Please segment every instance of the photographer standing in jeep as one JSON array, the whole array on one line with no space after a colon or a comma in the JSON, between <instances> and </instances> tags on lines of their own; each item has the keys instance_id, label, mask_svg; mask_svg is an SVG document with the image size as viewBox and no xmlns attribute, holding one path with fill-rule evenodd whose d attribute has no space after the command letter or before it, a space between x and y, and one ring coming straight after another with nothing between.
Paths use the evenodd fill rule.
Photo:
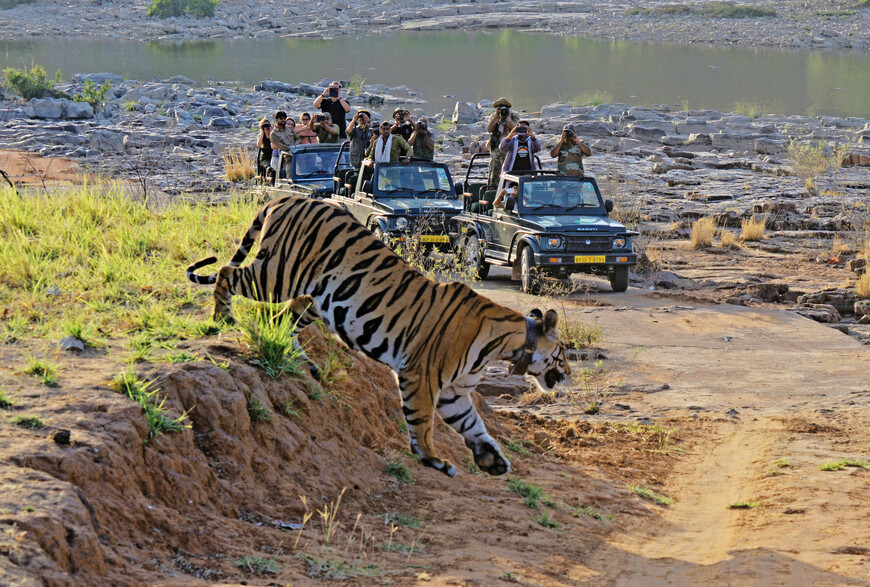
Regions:
<instances>
[{"instance_id":1,"label":"photographer standing in jeep","mask_svg":"<svg viewBox=\"0 0 870 587\"><path fill-rule=\"evenodd\" d=\"M503 138L507 136L516 126L519 120L519 116L511 110L511 103L505 98L500 98L493 103L495 111L491 114L485 128L491 135L487 145L491 156L489 169L488 184L494 186L498 184L506 153L501 151L499 146Z\"/></svg>"},{"instance_id":2,"label":"photographer standing in jeep","mask_svg":"<svg viewBox=\"0 0 870 587\"><path fill-rule=\"evenodd\" d=\"M313 119L309 122L309 129L314 132L317 136L319 143L339 143L340 130L337 124L333 123L331 115L327 112L315 115Z\"/></svg>"},{"instance_id":3,"label":"photographer standing in jeep","mask_svg":"<svg viewBox=\"0 0 870 587\"><path fill-rule=\"evenodd\" d=\"M332 119L333 123L337 125L339 130L338 139L347 139L346 130L346 113L352 109L347 101L341 96L342 87L339 82L332 82L324 91L321 96L317 97L313 104L315 108L319 108L324 114L328 113Z\"/></svg>"},{"instance_id":4,"label":"photographer standing in jeep","mask_svg":"<svg viewBox=\"0 0 870 587\"><path fill-rule=\"evenodd\" d=\"M408 111L402 108L397 108L393 113L393 117L395 121L394 125L391 128L391 133L401 135L404 140L408 142L415 131L415 125Z\"/></svg>"},{"instance_id":5,"label":"photographer standing in jeep","mask_svg":"<svg viewBox=\"0 0 870 587\"><path fill-rule=\"evenodd\" d=\"M371 115L369 111L361 108L353 117L350 124L347 129L347 134L350 140L349 149L349 155L351 166L358 170L360 167L366 151L372 141L373 135L373 131L371 127Z\"/></svg>"},{"instance_id":6,"label":"photographer standing in jeep","mask_svg":"<svg viewBox=\"0 0 870 587\"><path fill-rule=\"evenodd\" d=\"M416 158L425 159L430 161L434 161L434 138L429 131L427 122L421 118L416 124L415 129L413 133L407 141L413 148L413 156Z\"/></svg>"},{"instance_id":7,"label":"photographer standing in jeep","mask_svg":"<svg viewBox=\"0 0 870 587\"><path fill-rule=\"evenodd\" d=\"M540 145L532 130L528 121L522 119L500 143L499 149L505 153L503 166L501 170L503 173L529 171L538 169L535 154L541 150Z\"/></svg>"},{"instance_id":8,"label":"photographer standing in jeep","mask_svg":"<svg viewBox=\"0 0 870 587\"><path fill-rule=\"evenodd\" d=\"M591 150L576 134L575 127L569 124L564 126L562 133L554 148L550 152L551 157L557 158L557 174L568 176L582 176L584 171L582 160L584 156L591 156Z\"/></svg>"}]
</instances>

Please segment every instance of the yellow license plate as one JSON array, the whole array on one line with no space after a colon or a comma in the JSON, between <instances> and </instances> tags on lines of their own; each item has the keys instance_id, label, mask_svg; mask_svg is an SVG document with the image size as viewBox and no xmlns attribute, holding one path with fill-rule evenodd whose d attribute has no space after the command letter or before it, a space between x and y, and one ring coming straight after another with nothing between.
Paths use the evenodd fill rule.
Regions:
<instances>
[{"instance_id":1,"label":"yellow license plate","mask_svg":"<svg viewBox=\"0 0 870 587\"><path fill-rule=\"evenodd\" d=\"M574 257L574 263L580 264L583 263L605 263L605 255L581 255Z\"/></svg>"},{"instance_id":2,"label":"yellow license plate","mask_svg":"<svg viewBox=\"0 0 870 587\"><path fill-rule=\"evenodd\" d=\"M449 243L449 235L421 235L421 243Z\"/></svg>"}]
</instances>

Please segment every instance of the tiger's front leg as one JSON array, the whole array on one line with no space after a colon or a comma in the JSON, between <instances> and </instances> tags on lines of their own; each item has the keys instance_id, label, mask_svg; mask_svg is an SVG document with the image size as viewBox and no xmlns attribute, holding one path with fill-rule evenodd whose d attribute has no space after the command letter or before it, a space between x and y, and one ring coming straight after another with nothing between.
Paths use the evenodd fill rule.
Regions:
<instances>
[{"instance_id":1,"label":"tiger's front leg","mask_svg":"<svg viewBox=\"0 0 870 587\"><path fill-rule=\"evenodd\" d=\"M410 440L410 446L413 453L419 456L423 465L433 468L453 478L457 473L457 469L449 462L441 459L435 450L433 441L434 423L434 409L432 392L416 382L407 381L400 374L399 382L403 403L402 407L408 429Z\"/></svg>"},{"instance_id":2,"label":"tiger's front leg","mask_svg":"<svg viewBox=\"0 0 870 587\"><path fill-rule=\"evenodd\" d=\"M473 452L475 463L484 471L492 475L501 475L510 471L511 464L501 451L499 446L488 433L468 393L472 390L461 388L457 389L450 387L443 390L438 402L438 411L444 421L464 437L466 446Z\"/></svg>"},{"instance_id":3,"label":"tiger's front leg","mask_svg":"<svg viewBox=\"0 0 870 587\"><path fill-rule=\"evenodd\" d=\"M305 295L292 299L288 305L290 315L287 319L292 319L294 324L293 341L294 349L302 359L308 363L309 370L312 376L320 382L322 373L318 366L309 358L301 346L298 341L298 333L307 326L320 318L320 316L314 307L314 301L311 296Z\"/></svg>"}]
</instances>

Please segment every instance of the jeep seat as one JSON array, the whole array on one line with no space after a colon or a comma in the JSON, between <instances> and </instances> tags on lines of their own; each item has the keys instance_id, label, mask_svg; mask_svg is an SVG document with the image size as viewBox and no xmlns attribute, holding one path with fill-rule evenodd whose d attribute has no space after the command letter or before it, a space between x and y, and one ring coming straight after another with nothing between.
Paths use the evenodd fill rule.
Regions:
<instances>
[{"instance_id":1,"label":"jeep seat","mask_svg":"<svg viewBox=\"0 0 870 587\"><path fill-rule=\"evenodd\" d=\"M470 211L474 213L492 215L493 204L492 204L496 196L496 190L487 190L482 195L479 201L471 204Z\"/></svg>"}]
</instances>

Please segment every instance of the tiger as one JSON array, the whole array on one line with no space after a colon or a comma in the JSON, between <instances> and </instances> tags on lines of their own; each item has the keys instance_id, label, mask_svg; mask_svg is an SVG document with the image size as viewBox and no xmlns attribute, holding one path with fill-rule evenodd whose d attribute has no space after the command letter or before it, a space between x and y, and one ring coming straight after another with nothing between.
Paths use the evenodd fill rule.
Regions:
<instances>
[{"instance_id":1,"label":"tiger","mask_svg":"<svg viewBox=\"0 0 870 587\"><path fill-rule=\"evenodd\" d=\"M419 457L422 464L454 477L457 467L439 457L433 442L435 410L447 424L461 435L480 469L494 476L509 472L511 464L486 428L470 397L488 364L503 359L512 365L512 373L532 375L539 390L551 391L571 374L558 327L558 315L554 310L530 312L527 316L491 301L462 282L439 283L418 272L342 208L324 201L288 195L266 202L249 227L230 262L213 275L198 275L195 271L218 261L212 256L189 265L185 274L193 283L214 285L214 320L232 322L232 295L241 295L260 302L285 302L298 330L319 319L348 346L393 369L398 384L412 452ZM251 264L241 267L256 241L258 252ZM320 371L304 354L315 377Z\"/></svg>"}]
</instances>

